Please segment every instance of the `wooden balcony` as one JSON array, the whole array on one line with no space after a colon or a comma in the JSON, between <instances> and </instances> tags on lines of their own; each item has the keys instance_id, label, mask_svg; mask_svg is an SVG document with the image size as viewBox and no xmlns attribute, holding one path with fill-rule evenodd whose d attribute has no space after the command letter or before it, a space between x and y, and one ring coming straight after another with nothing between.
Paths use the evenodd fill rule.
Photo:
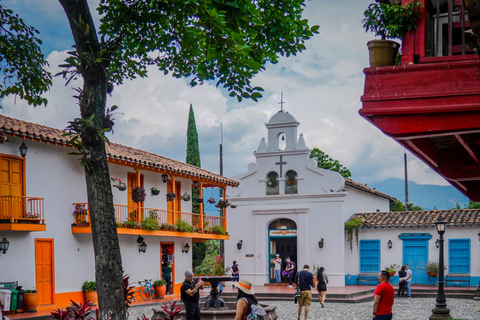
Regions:
<instances>
[{"instance_id":1,"label":"wooden balcony","mask_svg":"<svg viewBox=\"0 0 480 320\"><path fill-rule=\"evenodd\" d=\"M117 221L117 234L140 234L160 236L179 237L198 239L212 239L229 240L229 235L224 235L211 233L209 229L214 227L219 226L225 229L225 217L204 215L192 213L160 209L142 207L114 204L116 223ZM75 220L72 224L72 233L91 233L90 216L88 207L88 203L74 203L73 206ZM141 221L146 218L154 219L161 228L158 230L146 230L142 228ZM186 222L195 229L193 233L177 231L173 226L180 220Z\"/></svg>"},{"instance_id":2,"label":"wooden balcony","mask_svg":"<svg viewBox=\"0 0 480 320\"><path fill-rule=\"evenodd\" d=\"M9 196L0 196L0 230L5 231L46 231L46 227L44 217L44 198L29 197L21 196Z\"/></svg>"}]
</instances>

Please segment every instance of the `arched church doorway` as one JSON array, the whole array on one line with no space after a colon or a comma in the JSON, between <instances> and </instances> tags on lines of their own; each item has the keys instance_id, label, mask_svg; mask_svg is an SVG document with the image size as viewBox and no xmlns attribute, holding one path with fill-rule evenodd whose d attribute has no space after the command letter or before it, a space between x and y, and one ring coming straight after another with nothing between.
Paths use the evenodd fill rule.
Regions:
<instances>
[{"instance_id":1,"label":"arched church doorway","mask_svg":"<svg viewBox=\"0 0 480 320\"><path fill-rule=\"evenodd\" d=\"M268 256L269 258L267 262L269 266L269 283L276 283L275 269L275 265L272 261L276 254L279 254L282 261L281 270L285 270L287 264L286 259L289 257L296 265L297 259L297 227L295 222L289 219L276 219L271 222L268 227L268 233L269 249ZM282 277L281 281L284 283L288 282L287 278Z\"/></svg>"}]
</instances>

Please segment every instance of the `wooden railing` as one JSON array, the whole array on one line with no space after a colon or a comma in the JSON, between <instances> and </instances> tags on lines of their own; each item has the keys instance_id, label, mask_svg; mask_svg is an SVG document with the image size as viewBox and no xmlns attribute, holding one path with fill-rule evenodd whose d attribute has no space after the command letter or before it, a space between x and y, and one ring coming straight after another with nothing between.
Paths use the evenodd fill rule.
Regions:
<instances>
[{"instance_id":1,"label":"wooden railing","mask_svg":"<svg viewBox=\"0 0 480 320\"><path fill-rule=\"evenodd\" d=\"M42 223L44 222L44 198L29 197L23 196L0 196L0 220L8 220L12 223L24 221L36 221Z\"/></svg>"},{"instance_id":2,"label":"wooden railing","mask_svg":"<svg viewBox=\"0 0 480 320\"><path fill-rule=\"evenodd\" d=\"M140 207L140 211L138 212L139 207L114 204L116 223L123 223L129 221L141 222L145 218L151 218L157 221L159 225L164 224L174 225L179 220L185 221L194 227L199 228L201 220L201 214L190 213L186 212ZM90 216L88 207L88 203L73 203L73 210L76 223L86 222L90 222ZM204 214L204 228L211 227L218 225L224 228L224 217L206 216Z\"/></svg>"}]
</instances>

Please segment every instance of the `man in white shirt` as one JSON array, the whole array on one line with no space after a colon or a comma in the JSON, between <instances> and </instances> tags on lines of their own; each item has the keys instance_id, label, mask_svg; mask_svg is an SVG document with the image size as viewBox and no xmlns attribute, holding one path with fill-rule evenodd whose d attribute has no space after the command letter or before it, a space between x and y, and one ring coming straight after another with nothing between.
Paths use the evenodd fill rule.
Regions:
<instances>
[{"instance_id":1,"label":"man in white shirt","mask_svg":"<svg viewBox=\"0 0 480 320\"><path fill-rule=\"evenodd\" d=\"M409 268L409 265L407 264L405 265L406 269L406 273L407 289L407 298L411 298L411 284L412 272Z\"/></svg>"},{"instance_id":2,"label":"man in white shirt","mask_svg":"<svg viewBox=\"0 0 480 320\"><path fill-rule=\"evenodd\" d=\"M276 257L271 259L271 263L275 264L274 265L274 269L276 278L276 282L279 283L281 282L281 267L282 261L279 254L277 254L274 256Z\"/></svg>"}]
</instances>

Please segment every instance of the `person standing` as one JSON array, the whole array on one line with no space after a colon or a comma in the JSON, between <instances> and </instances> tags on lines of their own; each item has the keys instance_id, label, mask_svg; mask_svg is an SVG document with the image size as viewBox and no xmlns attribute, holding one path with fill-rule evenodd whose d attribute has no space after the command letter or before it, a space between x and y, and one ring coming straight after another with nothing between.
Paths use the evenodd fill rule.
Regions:
<instances>
[{"instance_id":1,"label":"person standing","mask_svg":"<svg viewBox=\"0 0 480 320\"><path fill-rule=\"evenodd\" d=\"M250 314L252 304L259 304L254 294L254 290L252 288L252 283L248 280L243 278L235 284L238 289L237 300L236 313L235 320L242 320L246 319L247 315Z\"/></svg>"},{"instance_id":2,"label":"person standing","mask_svg":"<svg viewBox=\"0 0 480 320\"><path fill-rule=\"evenodd\" d=\"M392 308L394 301L394 290L393 286L389 282L390 274L387 270L382 270L378 277L378 282L379 284L376 288L374 294L373 315L372 319L379 320L391 320L393 315L392 314Z\"/></svg>"},{"instance_id":3,"label":"person standing","mask_svg":"<svg viewBox=\"0 0 480 320\"><path fill-rule=\"evenodd\" d=\"M309 265L304 265L302 270L296 274L295 281L296 285L300 287L300 291L301 295L299 300L298 315L297 319L300 320L301 315L303 306L305 308L305 320L306 320L308 315L309 307L311 303L312 296L311 287L314 287L313 276L311 272L309 272Z\"/></svg>"},{"instance_id":4,"label":"person standing","mask_svg":"<svg viewBox=\"0 0 480 320\"><path fill-rule=\"evenodd\" d=\"M172 270L168 261L162 269L163 275L164 280L167 282L166 289L166 294L170 294L171 284L171 276Z\"/></svg>"},{"instance_id":5,"label":"person standing","mask_svg":"<svg viewBox=\"0 0 480 320\"><path fill-rule=\"evenodd\" d=\"M200 311L198 303L200 295L199 294L199 290L204 290L204 283L200 280L196 283L193 279L193 274L192 270L188 269L185 272L185 280L181 287L181 298L185 305L186 315L186 320L200 320Z\"/></svg>"},{"instance_id":6,"label":"person standing","mask_svg":"<svg viewBox=\"0 0 480 320\"><path fill-rule=\"evenodd\" d=\"M407 273L406 270L406 266L402 266L400 271L399 272L399 281L398 298L404 298L405 296L405 292L407 284L406 277Z\"/></svg>"},{"instance_id":7,"label":"person standing","mask_svg":"<svg viewBox=\"0 0 480 320\"><path fill-rule=\"evenodd\" d=\"M275 264L274 265L274 270L277 284L279 284L281 281L281 269L282 261L279 254L277 254L274 256L276 257L271 259L271 263Z\"/></svg>"},{"instance_id":8,"label":"person standing","mask_svg":"<svg viewBox=\"0 0 480 320\"><path fill-rule=\"evenodd\" d=\"M232 283L232 289L235 289L235 281L239 282L239 267L236 261L233 261L233 264L231 268L230 269L233 277L235 277L235 278Z\"/></svg>"},{"instance_id":9,"label":"person standing","mask_svg":"<svg viewBox=\"0 0 480 320\"><path fill-rule=\"evenodd\" d=\"M287 277L289 282L289 286L287 287L294 287L292 286L293 274L294 276L295 263L292 261L291 261L290 257L287 257L286 262L287 262L285 270L287 273Z\"/></svg>"},{"instance_id":10,"label":"person standing","mask_svg":"<svg viewBox=\"0 0 480 320\"><path fill-rule=\"evenodd\" d=\"M325 268L321 266L317 273L317 289L319 296L319 301L321 305L322 308L324 308L324 304L326 296L327 287L326 284L328 284L328 277L325 272Z\"/></svg>"},{"instance_id":11,"label":"person standing","mask_svg":"<svg viewBox=\"0 0 480 320\"><path fill-rule=\"evenodd\" d=\"M406 269L406 282L407 294L407 298L411 298L411 280L413 272L409 269L409 265L407 264L405 265Z\"/></svg>"}]
</instances>

